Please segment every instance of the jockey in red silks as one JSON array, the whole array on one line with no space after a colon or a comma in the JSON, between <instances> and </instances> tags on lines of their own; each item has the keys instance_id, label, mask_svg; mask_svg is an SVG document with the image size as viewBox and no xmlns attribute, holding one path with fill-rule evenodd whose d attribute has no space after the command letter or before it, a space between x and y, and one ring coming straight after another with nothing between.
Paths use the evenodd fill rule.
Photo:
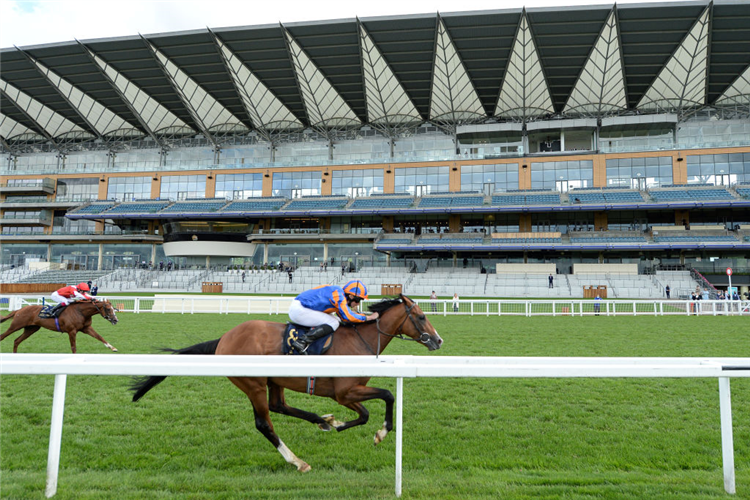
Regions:
<instances>
[{"instance_id":1,"label":"jockey in red silks","mask_svg":"<svg viewBox=\"0 0 750 500\"><path fill-rule=\"evenodd\" d=\"M90 291L89 286L85 283L82 282L77 285L72 285L64 287L52 293L51 298L58 303L52 311L53 313L62 308L78 300L83 300L92 299L94 298L86 293L86 292Z\"/></svg>"},{"instance_id":2,"label":"jockey in red silks","mask_svg":"<svg viewBox=\"0 0 750 500\"><path fill-rule=\"evenodd\" d=\"M336 313L342 320L352 323L359 323L375 320L380 316L376 313L365 315L357 311L359 303L368 297L367 290L364 284L358 280L349 281L343 288L335 285L324 285L303 292L293 300L289 310L289 317L292 322L303 326L314 327L305 335L301 335L291 343L300 353L306 354L307 347L316 340L335 331L340 325L340 319L330 313Z\"/></svg>"}]
</instances>

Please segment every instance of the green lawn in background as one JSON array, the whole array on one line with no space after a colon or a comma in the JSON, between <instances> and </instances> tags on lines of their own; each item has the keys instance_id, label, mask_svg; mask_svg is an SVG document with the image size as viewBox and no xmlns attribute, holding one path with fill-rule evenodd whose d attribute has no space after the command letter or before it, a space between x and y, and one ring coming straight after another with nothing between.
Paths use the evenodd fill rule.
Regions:
<instances>
[{"instance_id":1,"label":"green lawn in background","mask_svg":"<svg viewBox=\"0 0 750 500\"><path fill-rule=\"evenodd\" d=\"M718 390L716 379L441 379L404 380L404 499L689 499L728 498L723 489ZM394 498L395 433L375 448L371 439L383 420L383 402L369 402L370 423L341 433L321 431L307 422L279 415L271 415L277 432L290 449L312 466L310 474L300 474L255 430L252 411L246 396L224 378L171 377L135 404L131 403L127 377L69 376L57 499L353 499ZM393 341L385 353L433 356L714 356L750 357L750 329L747 317L445 317L430 317L446 344L434 354L413 343ZM43 499L53 384L52 376L3 376L0 381L0 499ZM120 313L120 324L113 326L96 317L94 327L122 353L154 353L159 346L182 347L217 337L250 316L199 314L193 315ZM746 379L732 379L737 499L750 498L750 382ZM21 345L21 352L69 353L67 335L40 330ZM339 419L351 419L354 414L330 400L286 392L289 404L322 414L334 412ZM78 334L80 353L108 353L106 348L86 335ZM369 384L395 391L395 380L380 378ZM1 352L10 352L15 334L0 344ZM284 316L252 317L277 320Z\"/></svg>"}]
</instances>

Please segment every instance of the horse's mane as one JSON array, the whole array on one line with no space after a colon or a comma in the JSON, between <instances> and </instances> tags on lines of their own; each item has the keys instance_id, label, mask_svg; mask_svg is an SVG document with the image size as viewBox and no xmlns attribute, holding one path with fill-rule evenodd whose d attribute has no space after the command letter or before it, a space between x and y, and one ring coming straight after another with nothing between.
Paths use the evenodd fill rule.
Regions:
<instances>
[{"instance_id":1,"label":"horse's mane","mask_svg":"<svg viewBox=\"0 0 750 500\"><path fill-rule=\"evenodd\" d=\"M373 303L368 306L368 310L372 312L376 312L380 314L384 313L385 311L394 306L403 303L402 299L400 297L391 299L385 298L378 302Z\"/></svg>"}]
</instances>

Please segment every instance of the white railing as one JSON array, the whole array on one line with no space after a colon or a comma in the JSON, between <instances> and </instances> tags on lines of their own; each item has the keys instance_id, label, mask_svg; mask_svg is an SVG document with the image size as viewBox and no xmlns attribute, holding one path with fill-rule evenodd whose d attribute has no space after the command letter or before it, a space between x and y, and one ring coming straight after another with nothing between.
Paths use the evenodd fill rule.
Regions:
<instances>
[{"instance_id":1,"label":"white railing","mask_svg":"<svg viewBox=\"0 0 750 500\"><path fill-rule=\"evenodd\" d=\"M59 465L67 375L231 376L300 377L396 377L396 421L395 494L401 496L403 425L403 378L434 377L538 378L717 378L719 382L721 433L724 487L729 494L735 493L735 479L730 384L730 377L750 377L750 358L582 358L496 357L328 356L314 357L260 356L132 355L0 354L0 375L17 374L55 375L55 379L48 458L46 494L48 498L56 494Z\"/></svg>"},{"instance_id":2,"label":"white railing","mask_svg":"<svg viewBox=\"0 0 750 500\"><path fill-rule=\"evenodd\" d=\"M750 315L750 301L710 300L695 301L677 300L607 300L597 301L576 299L508 300L461 300L455 305L452 300L415 299L425 313L438 315L505 316L637 316L699 315L704 316ZM164 295L155 297L99 296L111 301L119 311L135 313L163 313L194 314L199 313L286 314L293 297L265 296L237 296ZM0 296L0 310L5 311L18 309L26 305L43 304L47 297L11 296ZM372 301L365 301L364 308Z\"/></svg>"}]
</instances>

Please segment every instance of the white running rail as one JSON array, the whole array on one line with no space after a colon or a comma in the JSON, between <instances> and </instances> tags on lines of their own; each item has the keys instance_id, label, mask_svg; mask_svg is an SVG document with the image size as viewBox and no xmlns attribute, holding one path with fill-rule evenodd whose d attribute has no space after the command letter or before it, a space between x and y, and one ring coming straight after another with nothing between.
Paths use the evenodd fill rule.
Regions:
<instances>
[{"instance_id":1,"label":"white running rail","mask_svg":"<svg viewBox=\"0 0 750 500\"><path fill-rule=\"evenodd\" d=\"M548 378L717 378L719 383L721 434L724 486L727 493L735 494L735 477L730 385L730 377L750 377L750 358L627 358L523 357L338 356L302 357L274 356L120 355L59 354L0 354L0 375L20 374L55 375L55 382L48 457L46 494L48 498L56 493L59 467L67 375L253 376L336 377L392 377L397 378L395 427L396 431L395 496L401 496L402 475L403 379L423 377Z\"/></svg>"}]
</instances>

